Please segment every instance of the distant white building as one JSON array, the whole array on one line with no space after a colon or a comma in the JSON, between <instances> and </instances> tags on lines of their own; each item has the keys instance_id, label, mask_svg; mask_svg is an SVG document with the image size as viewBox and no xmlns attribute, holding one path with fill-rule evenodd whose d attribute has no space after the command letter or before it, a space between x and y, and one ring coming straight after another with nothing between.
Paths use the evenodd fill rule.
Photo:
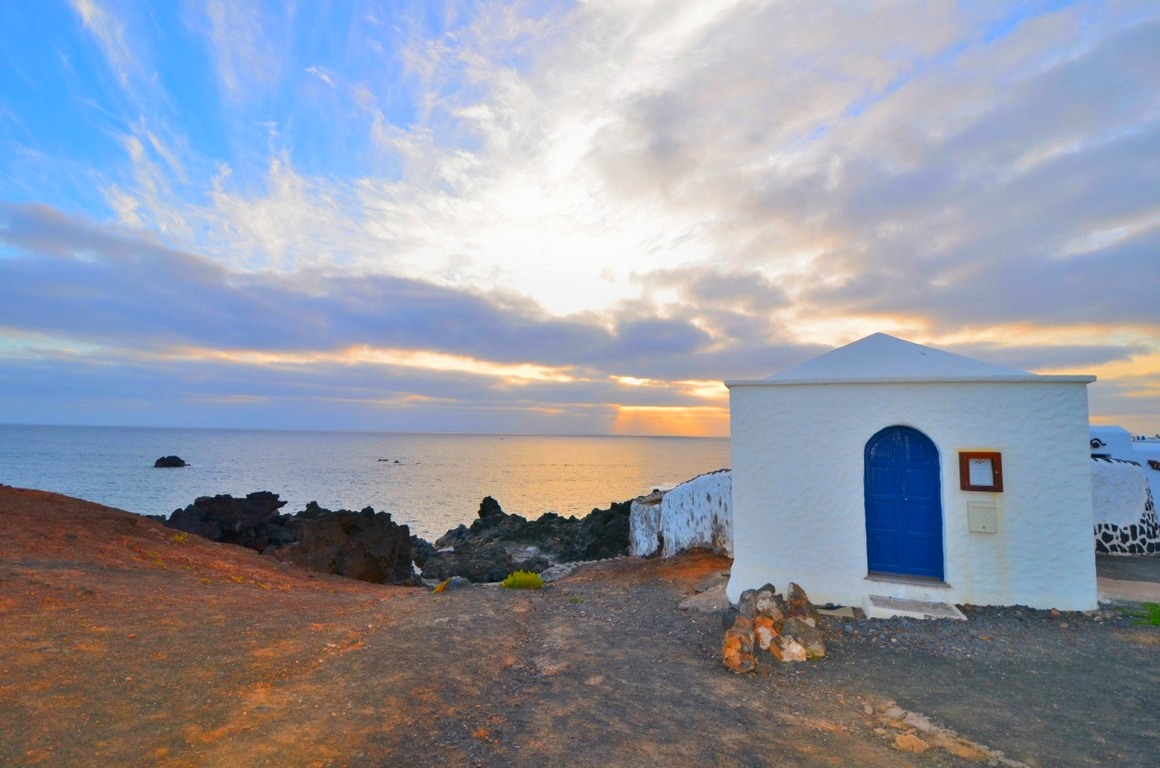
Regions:
<instances>
[{"instance_id":1,"label":"distant white building","mask_svg":"<svg viewBox=\"0 0 1160 768\"><path fill-rule=\"evenodd\" d=\"M1115 555L1155 555L1160 553L1160 524L1157 520L1152 488L1160 488L1160 443L1135 438L1125 429L1114 426L1091 426L1090 431L1090 445L1092 461L1093 516L1096 552Z\"/></svg>"},{"instance_id":2,"label":"distant white building","mask_svg":"<svg viewBox=\"0 0 1160 768\"><path fill-rule=\"evenodd\" d=\"M877 333L761 381L728 381L731 399L734 560L727 596L735 602L743 590L772 583L783 590L791 580L801 584L816 603L874 606L871 598L1085 610L1097 608L1086 387L1093 376L1041 376L986 363Z\"/></svg>"}]
</instances>

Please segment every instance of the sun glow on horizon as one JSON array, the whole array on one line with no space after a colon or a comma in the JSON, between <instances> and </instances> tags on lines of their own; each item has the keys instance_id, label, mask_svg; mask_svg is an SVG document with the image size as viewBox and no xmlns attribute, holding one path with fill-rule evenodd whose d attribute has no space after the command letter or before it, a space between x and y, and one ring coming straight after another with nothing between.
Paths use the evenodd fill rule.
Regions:
<instances>
[{"instance_id":1,"label":"sun glow on horizon","mask_svg":"<svg viewBox=\"0 0 1160 768\"><path fill-rule=\"evenodd\" d=\"M701 437L728 437L730 433L729 426L729 411L727 407L705 406L631 406L619 405L610 432L616 435L655 435Z\"/></svg>"}]
</instances>

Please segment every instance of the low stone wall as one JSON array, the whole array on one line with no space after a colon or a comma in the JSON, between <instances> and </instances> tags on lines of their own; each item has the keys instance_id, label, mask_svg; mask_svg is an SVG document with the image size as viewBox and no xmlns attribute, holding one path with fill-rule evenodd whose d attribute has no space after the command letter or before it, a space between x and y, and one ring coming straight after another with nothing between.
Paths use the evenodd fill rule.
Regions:
<instances>
[{"instance_id":1,"label":"low stone wall","mask_svg":"<svg viewBox=\"0 0 1160 768\"><path fill-rule=\"evenodd\" d=\"M650 556L660 552L663 557L670 557L685 549L702 548L732 556L733 530L731 471L724 469L696 477L666 492L660 492L635 500L632 505L629 524L630 554L634 556Z\"/></svg>"}]
</instances>

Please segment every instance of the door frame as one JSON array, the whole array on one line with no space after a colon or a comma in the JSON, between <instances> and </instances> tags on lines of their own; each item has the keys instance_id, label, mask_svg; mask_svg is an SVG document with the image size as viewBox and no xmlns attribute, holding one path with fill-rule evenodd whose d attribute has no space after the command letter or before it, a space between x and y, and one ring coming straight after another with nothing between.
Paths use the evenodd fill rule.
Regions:
<instances>
[{"instance_id":1,"label":"door frame","mask_svg":"<svg viewBox=\"0 0 1160 768\"><path fill-rule=\"evenodd\" d=\"M916 579L944 582L946 565L945 524L945 511L942 495L942 466L941 453L933 440L919 429L903 424L893 424L877 431L866 441L863 454L864 492L863 504L866 540L867 572L871 574L900 579ZM893 501L897 504L893 528L871 527L872 495L878 495L879 510L883 502L891 503L891 494L884 495L877 486L872 494L871 450L882 440L899 438L898 447L905 454L896 462L899 472ZM897 570L871 567L871 546L875 530L893 530L898 559ZM934 555L937 544L937 558L932 558L930 567L912 567L909 563L912 558L907 557L908 546L925 544L929 555ZM933 451L934 461L907 462L907 440L915 441ZM907 466L923 471L914 479L921 479L925 483L933 482L933 497L928 487L916 489L907 487ZM914 517L910 513L916 511L928 511L921 517ZM912 506L911 493L920 494ZM881 521L882 517L876 517L875 522ZM917 521L919 526L910 525ZM937 568L932 565L937 560Z\"/></svg>"}]
</instances>

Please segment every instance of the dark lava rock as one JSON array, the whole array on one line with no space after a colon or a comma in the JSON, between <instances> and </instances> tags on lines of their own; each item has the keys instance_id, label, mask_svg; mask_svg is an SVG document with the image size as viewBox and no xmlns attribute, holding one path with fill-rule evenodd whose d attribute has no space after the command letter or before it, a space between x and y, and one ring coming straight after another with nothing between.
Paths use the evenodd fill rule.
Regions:
<instances>
[{"instance_id":1,"label":"dark lava rock","mask_svg":"<svg viewBox=\"0 0 1160 768\"><path fill-rule=\"evenodd\" d=\"M474 581L499 581L515 570L542 572L555 563L603 559L627 554L630 502L614 503L607 509L595 509L583 519L565 518L550 512L531 522L519 515L504 513L497 501L490 496L483 499L476 519L470 527L461 525L437 539L434 553L424 552L423 579L441 579L459 575Z\"/></svg>"},{"instance_id":2,"label":"dark lava rock","mask_svg":"<svg viewBox=\"0 0 1160 768\"><path fill-rule=\"evenodd\" d=\"M412 535L410 540L411 546L411 556L413 561L419 568L423 568L426 562L435 555L437 550L432 544L417 536Z\"/></svg>"},{"instance_id":3,"label":"dark lava rock","mask_svg":"<svg viewBox=\"0 0 1160 768\"><path fill-rule=\"evenodd\" d=\"M504 518L508 516L503 511L499 504L493 497L487 496L481 502L478 512L478 517L481 519L496 517Z\"/></svg>"},{"instance_id":4,"label":"dark lava rock","mask_svg":"<svg viewBox=\"0 0 1160 768\"><path fill-rule=\"evenodd\" d=\"M228 494L197 498L193 504L175 511L165 523L169 527L195 534L216 541L244 546L261 552L270 547L282 546L298 539L297 523L289 516L280 515L278 510L287 503L278 499L278 495L267 491L249 493L245 498L236 498Z\"/></svg>"},{"instance_id":5,"label":"dark lava rock","mask_svg":"<svg viewBox=\"0 0 1160 768\"><path fill-rule=\"evenodd\" d=\"M300 516L300 541L274 552L278 558L321 572L335 574L369 582L395 584L415 584L416 580L412 565L412 539L408 526L395 523L389 513L376 512L371 506L357 512L347 510L329 511L311 502Z\"/></svg>"},{"instance_id":6,"label":"dark lava rock","mask_svg":"<svg viewBox=\"0 0 1160 768\"><path fill-rule=\"evenodd\" d=\"M397 584L416 584L412 562L421 566L423 578L443 580L456 575L477 582L500 581L517 569L540 573L556 563L603 559L627 554L630 502L614 503L607 509L595 509L583 519L548 513L533 521L505 513L495 499L486 496L471 527L462 525L441 537L434 545L410 534L408 526L395 524L389 515L368 507L359 512L344 510L330 511L313 502L297 515L282 515L278 510L286 504L277 495L263 490L239 499L226 495L200 498L184 509L176 510L165 525L217 541L241 545L313 570L374 582Z\"/></svg>"},{"instance_id":7,"label":"dark lava rock","mask_svg":"<svg viewBox=\"0 0 1160 768\"><path fill-rule=\"evenodd\" d=\"M474 582L490 582L501 581L514 571L520 569L511 555L500 542L491 541L465 543L455 548L454 552L437 552L426 561L422 572L423 578L442 581L453 576L459 576Z\"/></svg>"},{"instance_id":8,"label":"dark lava rock","mask_svg":"<svg viewBox=\"0 0 1160 768\"><path fill-rule=\"evenodd\" d=\"M184 460L175 455L169 455L157 459L154 464L154 468L179 468L188 466Z\"/></svg>"},{"instance_id":9,"label":"dark lava rock","mask_svg":"<svg viewBox=\"0 0 1160 768\"><path fill-rule=\"evenodd\" d=\"M269 491L250 493L243 500L227 495L198 498L192 505L175 511L165 523L168 527L185 531L216 541L244 546L312 570L378 583L412 584L416 582L412 562L412 547L432 549L428 543L411 536L408 526L395 524L388 513L376 513L370 506L359 512L344 510L330 511L312 501L298 515L283 515L277 511L287 503Z\"/></svg>"}]
</instances>

